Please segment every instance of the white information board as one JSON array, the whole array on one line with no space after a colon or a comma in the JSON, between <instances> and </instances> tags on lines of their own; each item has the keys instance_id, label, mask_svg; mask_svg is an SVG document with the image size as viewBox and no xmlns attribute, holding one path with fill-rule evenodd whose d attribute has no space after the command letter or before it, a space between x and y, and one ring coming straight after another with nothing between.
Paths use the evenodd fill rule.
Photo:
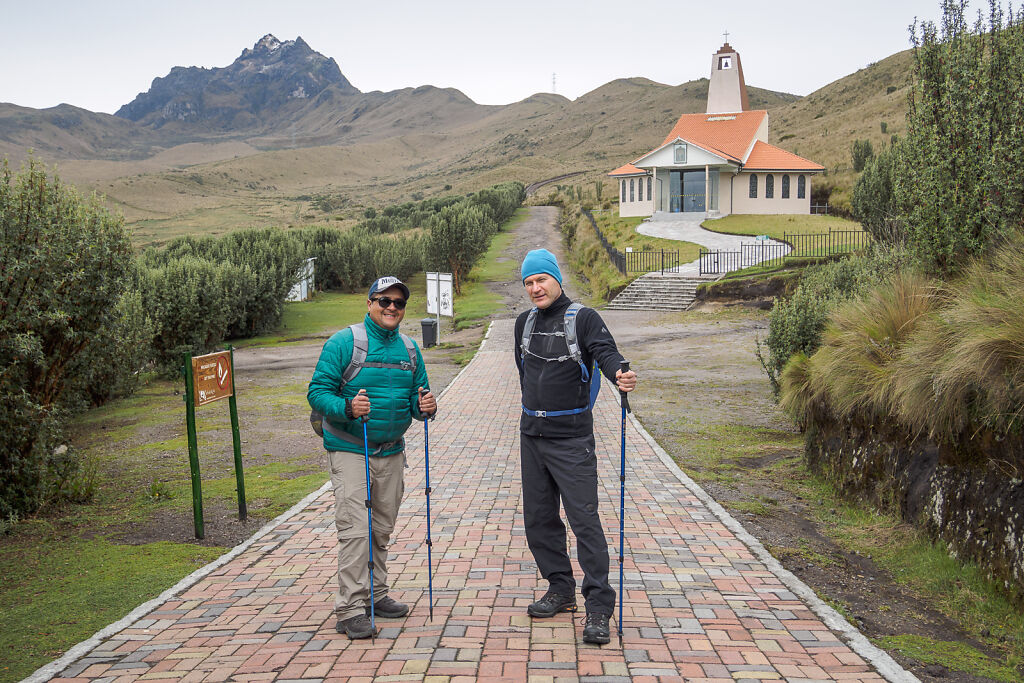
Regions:
<instances>
[{"instance_id":1,"label":"white information board","mask_svg":"<svg viewBox=\"0 0 1024 683\"><path fill-rule=\"evenodd\" d=\"M427 294L427 314L442 315L454 318L453 278L451 273L426 272Z\"/></svg>"}]
</instances>

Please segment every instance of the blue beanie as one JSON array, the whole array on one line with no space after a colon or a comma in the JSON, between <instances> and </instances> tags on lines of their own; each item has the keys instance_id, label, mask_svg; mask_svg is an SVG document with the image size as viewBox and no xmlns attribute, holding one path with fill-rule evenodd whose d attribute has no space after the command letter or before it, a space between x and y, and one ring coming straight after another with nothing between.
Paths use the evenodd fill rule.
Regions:
<instances>
[{"instance_id":1,"label":"blue beanie","mask_svg":"<svg viewBox=\"0 0 1024 683\"><path fill-rule=\"evenodd\" d=\"M538 249L528 252L523 262L521 269L521 279L525 280L527 277L541 273L545 273L554 277L561 286L562 282L562 276L555 256L549 251L545 249Z\"/></svg>"}]
</instances>

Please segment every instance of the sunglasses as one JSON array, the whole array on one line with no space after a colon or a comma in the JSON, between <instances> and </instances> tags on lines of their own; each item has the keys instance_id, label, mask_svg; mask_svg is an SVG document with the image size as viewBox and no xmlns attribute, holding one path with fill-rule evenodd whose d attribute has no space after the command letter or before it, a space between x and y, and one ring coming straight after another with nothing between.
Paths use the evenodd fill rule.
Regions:
<instances>
[{"instance_id":1,"label":"sunglasses","mask_svg":"<svg viewBox=\"0 0 1024 683\"><path fill-rule=\"evenodd\" d=\"M371 299L378 303L380 307L385 309L389 307L393 304L399 310L406 309L407 301L403 299L395 299L384 296Z\"/></svg>"}]
</instances>

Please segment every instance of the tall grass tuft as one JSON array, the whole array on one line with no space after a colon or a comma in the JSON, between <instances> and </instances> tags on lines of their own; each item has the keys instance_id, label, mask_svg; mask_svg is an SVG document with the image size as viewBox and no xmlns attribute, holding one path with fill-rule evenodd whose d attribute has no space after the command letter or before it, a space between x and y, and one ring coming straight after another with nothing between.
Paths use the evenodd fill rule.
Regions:
<instances>
[{"instance_id":1,"label":"tall grass tuft","mask_svg":"<svg viewBox=\"0 0 1024 683\"><path fill-rule=\"evenodd\" d=\"M813 356L795 355L783 375L782 407L801 425L829 414L841 420L874 424L878 419L899 426L916 436L926 435L940 443L962 445L982 431L998 436L1021 432L1024 422L1024 285L1024 232L1019 232L984 259L976 259L955 282L936 283L907 268L860 297L841 304L831 316L822 335L822 346Z\"/></svg>"},{"instance_id":2,"label":"tall grass tuft","mask_svg":"<svg viewBox=\"0 0 1024 683\"><path fill-rule=\"evenodd\" d=\"M824 331L822 348L810 360L815 393L825 395L830 411L842 420L860 419L872 422L886 418L891 412L893 384L899 368L896 362L900 349L914 332L920 320L933 310L935 304L934 287L926 278L910 270L900 272L882 284L871 289L862 297L843 303L834 313Z\"/></svg>"},{"instance_id":3,"label":"tall grass tuft","mask_svg":"<svg viewBox=\"0 0 1024 683\"><path fill-rule=\"evenodd\" d=\"M900 413L904 420L916 423L925 421L931 436L942 441L953 442L971 437L978 430L991 429L998 433L1020 430L1024 416L1024 238L1019 232L1002 245L988 259L976 259L967 269L963 277L949 285L949 304L938 319L927 325L928 334L916 339L903 353L903 362L908 371L900 383Z\"/></svg>"}]
</instances>

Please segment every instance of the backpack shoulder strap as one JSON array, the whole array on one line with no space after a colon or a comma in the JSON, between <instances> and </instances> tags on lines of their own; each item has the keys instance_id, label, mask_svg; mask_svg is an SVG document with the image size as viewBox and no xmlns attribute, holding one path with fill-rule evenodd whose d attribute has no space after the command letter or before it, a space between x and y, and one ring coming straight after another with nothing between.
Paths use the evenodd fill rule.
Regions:
<instances>
[{"instance_id":1,"label":"backpack shoulder strap","mask_svg":"<svg viewBox=\"0 0 1024 683\"><path fill-rule=\"evenodd\" d=\"M352 357L342 374L342 386L350 382L357 375L364 365L368 351L368 338L364 323L360 323L350 326L353 336L353 344Z\"/></svg>"},{"instance_id":2,"label":"backpack shoulder strap","mask_svg":"<svg viewBox=\"0 0 1024 683\"><path fill-rule=\"evenodd\" d=\"M521 360L524 360L529 346L530 338L532 335L537 316L538 310L535 306L531 310L526 318L522 334L520 346L520 354Z\"/></svg>"},{"instance_id":3,"label":"backpack shoulder strap","mask_svg":"<svg viewBox=\"0 0 1024 683\"><path fill-rule=\"evenodd\" d=\"M403 333L400 333L401 338L406 348L410 363L413 372L415 372L417 368L417 357L415 345L411 338Z\"/></svg>"},{"instance_id":4,"label":"backpack shoulder strap","mask_svg":"<svg viewBox=\"0 0 1024 683\"><path fill-rule=\"evenodd\" d=\"M578 363L582 364L582 354L578 342L576 330L577 316L584 307L581 304L573 302L566 310L564 314L563 324L569 353L571 358Z\"/></svg>"}]
</instances>

